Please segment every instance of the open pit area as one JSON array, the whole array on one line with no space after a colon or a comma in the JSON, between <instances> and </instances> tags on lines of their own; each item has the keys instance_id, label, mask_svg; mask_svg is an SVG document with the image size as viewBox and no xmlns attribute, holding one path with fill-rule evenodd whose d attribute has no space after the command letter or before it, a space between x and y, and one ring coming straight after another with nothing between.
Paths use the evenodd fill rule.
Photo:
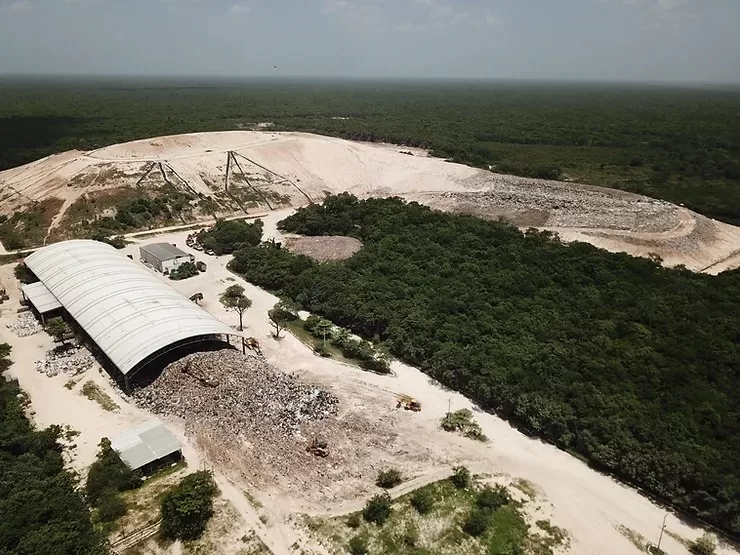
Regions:
<instances>
[{"instance_id":1,"label":"open pit area","mask_svg":"<svg viewBox=\"0 0 740 555\"><path fill-rule=\"evenodd\" d=\"M585 241L608 250L626 252L636 256L658 255L666 265L683 265L692 270L717 272L740 266L740 230L669 203L621 191L569 183L501 175L430 157L423 152L389 145L362 143L301 133L275 133L267 131L236 131L161 137L106 147L91 152L69 151L0 173L0 214L38 210L39 203L53 203L55 212L38 216L46 228L33 236L50 240L71 237L101 216L115 217L117 204L129 198L128 190L153 197L164 191L186 194L190 202L175 220L153 220L151 225L191 224L219 217L270 212L285 207L295 207L323 200L327 194L348 191L360 197L396 195L440 209L509 221L522 228L534 227L554 231L565 241ZM317 252L316 256L331 259L331 252Z\"/></svg>"},{"instance_id":2,"label":"open pit area","mask_svg":"<svg viewBox=\"0 0 740 555\"><path fill-rule=\"evenodd\" d=\"M319 262L340 261L349 258L362 249L362 243L358 240L351 237L337 236L321 236L313 237L288 238L285 245L292 253L305 255Z\"/></svg>"}]
</instances>

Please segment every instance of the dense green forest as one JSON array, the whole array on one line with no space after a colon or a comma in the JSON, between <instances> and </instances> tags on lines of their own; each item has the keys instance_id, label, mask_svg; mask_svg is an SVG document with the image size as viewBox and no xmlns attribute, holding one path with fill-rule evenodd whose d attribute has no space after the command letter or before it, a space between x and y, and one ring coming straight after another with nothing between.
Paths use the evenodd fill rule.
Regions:
<instances>
[{"instance_id":1,"label":"dense green forest","mask_svg":"<svg viewBox=\"0 0 740 555\"><path fill-rule=\"evenodd\" d=\"M359 140L382 141L430 148L435 155L463 163L526 176L568 179L638 192L685 205L712 217L740 225L740 91L736 89L676 88L637 85L541 84L508 82L427 82L191 81L119 80L100 81L5 81L0 82L0 170L26 163L51 153L71 149L91 149L123 141L168 134L248 128L259 122L272 122L275 130L302 130Z\"/></svg>"},{"instance_id":2,"label":"dense green forest","mask_svg":"<svg viewBox=\"0 0 740 555\"><path fill-rule=\"evenodd\" d=\"M64 469L61 446L58 441L62 429L53 427L40 431L35 430L25 416L21 402L20 390L16 382L7 381L0 375L0 516L0 555L103 555L108 553L106 539L92 527L89 511L76 487L75 477ZM10 346L0 343L0 373L9 367Z\"/></svg>"},{"instance_id":3,"label":"dense green forest","mask_svg":"<svg viewBox=\"0 0 740 555\"><path fill-rule=\"evenodd\" d=\"M352 235L364 242L364 249L345 262L320 264L269 243L236 251L231 267L253 283L275 291L365 337L381 341L395 355L538 436L588 459L594 466L610 472L731 533L740 533L740 270L713 277L678 269L665 269L653 261L607 252L583 243L562 244L546 233L533 231L523 234L507 224L442 213L396 199L359 200L347 194L298 211L280 224L287 231L312 235Z\"/></svg>"}]
</instances>

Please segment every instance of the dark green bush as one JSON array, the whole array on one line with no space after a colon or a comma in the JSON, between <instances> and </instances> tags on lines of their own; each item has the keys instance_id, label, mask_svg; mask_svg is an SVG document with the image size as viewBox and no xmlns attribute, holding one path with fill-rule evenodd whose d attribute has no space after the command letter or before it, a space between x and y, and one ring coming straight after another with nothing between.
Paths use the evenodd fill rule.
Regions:
<instances>
[{"instance_id":1,"label":"dark green bush","mask_svg":"<svg viewBox=\"0 0 740 555\"><path fill-rule=\"evenodd\" d=\"M360 513L352 513L347 519L346 523L348 527L352 529L358 529L361 523L361 518Z\"/></svg>"},{"instance_id":2,"label":"dark green bush","mask_svg":"<svg viewBox=\"0 0 740 555\"><path fill-rule=\"evenodd\" d=\"M217 494L217 489L211 473L207 471L199 471L185 477L175 488L166 494L161 503L161 512L162 516L161 531L164 537L171 539L190 540L196 539L201 536L213 514L213 497Z\"/></svg>"},{"instance_id":3,"label":"dark green bush","mask_svg":"<svg viewBox=\"0 0 740 555\"><path fill-rule=\"evenodd\" d=\"M488 529L492 521L492 516L490 511L485 509L474 508L467 517L463 525L463 531L474 537L478 537L484 534Z\"/></svg>"},{"instance_id":4,"label":"dark green bush","mask_svg":"<svg viewBox=\"0 0 740 555\"><path fill-rule=\"evenodd\" d=\"M435 502L435 498L428 489L419 489L411 496L410 503L419 514L424 515L430 513L434 506Z\"/></svg>"},{"instance_id":5,"label":"dark green bush","mask_svg":"<svg viewBox=\"0 0 740 555\"><path fill-rule=\"evenodd\" d=\"M98 521L106 523L114 522L125 515L127 512L127 505L119 493L112 490L106 490L100 498L99 498L97 506L97 517Z\"/></svg>"},{"instance_id":6,"label":"dark green bush","mask_svg":"<svg viewBox=\"0 0 740 555\"><path fill-rule=\"evenodd\" d=\"M386 492L375 496L368 500L362 513L365 521L380 525L384 524L391 515L392 507L391 508L392 501L390 497Z\"/></svg>"},{"instance_id":7,"label":"dark green bush","mask_svg":"<svg viewBox=\"0 0 740 555\"><path fill-rule=\"evenodd\" d=\"M92 506L97 507L100 500L110 491L121 492L137 488L142 484L140 474L130 470L111 447L110 440L103 438L99 445L99 450L96 460L90 467L86 481L85 490L88 501Z\"/></svg>"},{"instance_id":8,"label":"dark green bush","mask_svg":"<svg viewBox=\"0 0 740 555\"><path fill-rule=\"evenodd\" d=\"M468 468L464 466L453 467L453 473L450 480L454 486L458 489L467 489L471 484L472 479L471 474Z\"/></svg>"},{"instance_id":9,"label":"dark green bush","mask_svg":"<svg viewBox=\"0 0 740 555\"><path fill-rule=\"evenodd\" d=\"M351 555L366 555L369 553L368 544L366 538L360 536L356 536L350 539L348 546L348 550Z\"/></svg>"},{"instance_id":10,"label":"dark green bush","mask_svg":"<svg viewBox=\"0 0 740 555\"><path fill-rule=\"evenodd\" d=\"M476 504L479 508L494 511L500 507L508 504L511 499L506 489L496 485L494 488L487 487L480 491L476 496Z\"/></svg>"},{"instance_id":11,"label":"dark green bush","mask_svg":"<svg viewBox=\"0 0 740 555\"><path fill-rule=\"evenodd\" d=\"M384 470L379 472L376 482L376 485L382 488L386 489L390 489L400 484L403 480L402 475L400 471L396 469L390 469L388 470Z\"/></svg>"}]
</instances>

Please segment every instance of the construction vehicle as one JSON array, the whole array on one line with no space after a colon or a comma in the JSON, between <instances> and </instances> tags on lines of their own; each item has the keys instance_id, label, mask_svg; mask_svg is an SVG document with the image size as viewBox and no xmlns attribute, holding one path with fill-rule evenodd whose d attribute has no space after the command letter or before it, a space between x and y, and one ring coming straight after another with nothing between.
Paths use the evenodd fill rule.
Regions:
<instances>
[{"instance_id":1,"label":"construction vehicle","mask_svg":"<svg viewBox=\"0 0 740 555\"><path fill-rule=\"evenodd\" d=\"M311 442L307 447L307 451L310 453L325 459L329 455L328 444L326 440L318 438L314 438Z\"/></svg>"},{"instance_id":2,"label":"construction vehicle","mask_svg":"<svg viewBox=\"0 0 740 555\"><path fill-rule=\"evenodd\" d=\"M202 293L196 293L190 297L190 300L198 304L204 300L204 297Z\"/></svg>"},{"instance_id":3,"label":"construction vehicle","mask_svg":"<svg viewBox=\"0 0 740 555\"><path fill-rule=\"evenodd\" d=\"M196 263L196 267L199 272L206 272L207 270L207 266L205 262L201 261L197 261Z\"/></svg>"},{"instance_id":4,"label":"construction vehicle","mask_svg":"<svg viewBox=\"0 0 740 555\"><path fill-rule=\"evenodd\" d=\"M397 399L397 403L396 408L401 408L415 412L420 412L422 407L419 401L407 395L399 395Z\"/></svg>"}]
</instances>

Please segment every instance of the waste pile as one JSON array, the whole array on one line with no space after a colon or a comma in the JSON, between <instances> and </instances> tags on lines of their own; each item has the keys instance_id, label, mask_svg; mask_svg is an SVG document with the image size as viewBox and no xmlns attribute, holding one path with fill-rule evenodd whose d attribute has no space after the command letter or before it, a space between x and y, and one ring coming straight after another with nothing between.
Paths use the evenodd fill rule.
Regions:
<instances>
[{"instance_id":1,"label":"waste pile","mask_svg":"<svg viewBox=\"0 0 740 555\"><path fill-rule=\"evenodd\" d=\"M76 376L86 371L94 364L95 360L91 353L83 347L70 344L58 349L54 349L47 352L44 360L36 362L36 369L49 377L54 377L60 374L64 374L72 376Z\"/></svg>"},{"instance_id":2,"label":"waste pile","mask_svg":"<svg viewBox=\"0 0 740 555\"><path fill-rule=\"evenodd\" d=\"M9 323L5 326L19 337L26 337L31 336L43 330L43 328L32 312L24 312L19 315L15 322Z\"/></svg>"},{"instance_id":3,"label":"waste pile","mask_svg":"<svg viewBox=\"0 0 740 555\"><path fill-rule=\"evenodd\" d=\"M301 382L294 376L277 371L259 356L250 353L244 354L231 350L192 354L169 365L151 385L134 393L135 400L142 406L158 414L179 417L192 425L206 425L234 435L261 436L267 440L299 436L302 424L322 420L337 414L339 401L336 396L318 388Z\"/></svg>"}]
</instances>

